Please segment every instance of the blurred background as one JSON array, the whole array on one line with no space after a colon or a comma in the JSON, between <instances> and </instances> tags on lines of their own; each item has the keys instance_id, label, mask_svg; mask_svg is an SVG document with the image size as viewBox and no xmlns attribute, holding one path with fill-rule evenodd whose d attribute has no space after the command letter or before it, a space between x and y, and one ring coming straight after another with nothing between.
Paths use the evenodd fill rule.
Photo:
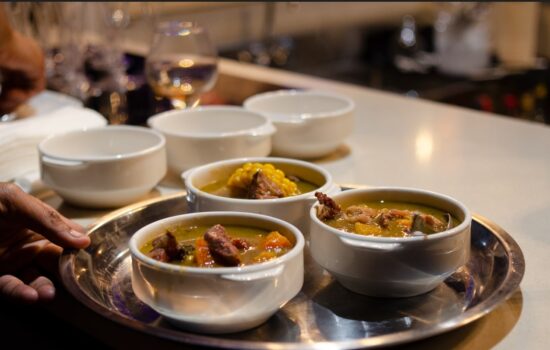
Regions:
<instances>
[{"instance_id":1,"label":"blurred background","mask_svg":"<svg viewBox=\"0 0 550 350\"><path fill-rule=\"evenodd\" d=\"M154 93L145 75L145 59L151 52L155 29L160 22L168 20L183 20L197 23L206 28L219 58L296 72L424 99L500 114L509 117L550 124L549 74L548 61L550 54L550 3L429 3L285 2L268 3L256 2L175 2L43 3L13 2L5 4L15 27L39 40L47 55L48 88L75 96L99 111L113 123L142 124L153 112L174 107ZM221 84L226 89L239 89L226 79L212 75L213 89L202 96L202 104L239 104L243 100L219 93Z\"/></svg>"}]
</instances>

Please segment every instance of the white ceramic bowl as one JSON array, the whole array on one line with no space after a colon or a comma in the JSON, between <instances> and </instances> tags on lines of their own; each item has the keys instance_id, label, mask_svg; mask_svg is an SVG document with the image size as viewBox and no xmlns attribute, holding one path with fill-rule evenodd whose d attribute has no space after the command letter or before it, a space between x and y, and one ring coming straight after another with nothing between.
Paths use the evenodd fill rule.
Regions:
<instances>
[{"instance_id":1,"label":"white ceramic bowl","mask_svg":"<svg viewBox=\"0 0 550 350\"><path fill-rule=\"evenodd\" d=\"M340 187L333 182L331 174L322 167L308 162L285 158L267 157L258 157L254 158L240 158L216 162L192 169L182 174L183 181L187 190L187 199L190 211L237 211L264 214L282 219L298 227L307 236L309 225L308 210L315 201L314 191L295 196L272 199L262 199L258 200L223 197L205 192L199 189L208 184L229 177L235 170L247 162L270 163L287 174L292 174L319 186L316 191L332 194L340 192Z\"/></svg>"},{"instance_id":2,"label":"white ceramic bowl","mask_svg":"<svg viewBox=\"0 0 550 350\"><path fill-rule=\"evenodd\" d=\"M133 126L107 126L96 128L76 131L55 135L39 143L40 167L42 181L60 195L65 201L80 206L97 208L116 207L134 202L147 193L164 177L166 170L165 139L161 134L148 128Z\"/></svg>"},{"instance_id":3,"label":"white ceramic bowl","mask_svg":"<svg viewBox=\"0 0 550 350\"><path fill-rule=\"evenodd\" d=\"M148 123L150 127L160 132L166 137L167 145L168 167L178 174L193 167L220 160L241 157L267 156L271 150L271 137L275 132L275 128L267 118L257 113L245 110L241 107L225 106L208 106L194 109L176 110L161 113L148 119Z\"/></svg>"},{"instance_id":4,"label":"white ceramic bowl","mask_svg":"<svg viewBox=\"0 0 550 350\"><path fill-rule=\"evenodd\" d=\"M143 227L132 236L129 244L132 257L132 287L137 297L176 325L191 331L209 333L230 333L252 328L264 322L300 291L303 283L303 258L304 238L297 228L281 220L257 214L230 212L210 212L206 213L185 214L164 219ZM240 225L270 230L277 230L295 243L294 247L287 253L275 259L262 263L240 267L227 267L211 268L189 267L160 262L149 257L139 251L139 247L165 230L175 224L192 225L212 225L217 224Z\"/></svg>"},{"instance_id":5,"label":"white ceramic bowl","mask_svg":"<svg viewBox=\"0 0 550 350\"><path fill-rule=\"evenodd\" d=\"M342 231L331 227L319 220L316 215L316 204L310 210L311 225L310 238L310 249L314 260L331 273L344 287L361 294L380 297L407 297L425 293L435 288L469 259L470 245L471 214L465 206L453 198L440 194L422 190L406 188L373 188L344 191L332 197L339 203L353 203L357 201L376 201L380 200L406 202L422 204L443 210L448 212L460 221L459 225L446 231L421 237L389 238L359 235Z\"/></svg>"},{"instance_id":6,"label":"white ceramic bowl","mask_svg":"<svg viewBox=\"0 0 550 350\"><path fill-rule=\"evenodd\" d=\"M244 107L249 110L263 114L271 119L277 130L273 138L273 154L279 156L301 158L317 158L328 154L336 150L352 132L354 123L354 102L349 98L334 93L315 91L282 90L255 95L245 100Z\"/></svg>"}]
</instances>

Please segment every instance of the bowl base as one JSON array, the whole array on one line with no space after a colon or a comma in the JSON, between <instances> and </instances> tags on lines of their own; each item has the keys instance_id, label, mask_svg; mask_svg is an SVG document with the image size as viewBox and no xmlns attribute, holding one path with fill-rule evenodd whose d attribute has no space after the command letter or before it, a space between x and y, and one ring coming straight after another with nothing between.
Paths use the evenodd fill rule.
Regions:
<instances>
[{"instance_id":1,"label":"bowl base","mask_svg":"<svg viewBox=\"0 0 550 350\"><path fill-rule=\"evenodd\" d=\"M145 187L134 189L117 190L107 191L69 191L51 187L66 202L74 206L83 208L104 209L118 208L135 202L144 199L154 186L149 185Z\"/></svg>"},{"instance_id":2,"label":"bowl base","mask_svg":"<svg viewBox=\"0 0 550 350\"><path fill-rule=\"evenodd\" d=\"M416 296L430 292L443 282L444 278L439 280L436 282L431 281L431 283L407 283L402 281L398 282L390 282L370 281L367 279L354 279L331 272L331 273L341 285L352 292L372 297L395 298L403 298Z\"/></svg>"},{"instance_id":3,"label":"bowl base","mask_svg":"<svg viewBox=\"0 0 550 350\"><path fill-rule=\"evenodd\" d=\"M184 330L192 332L210 334L224 334L240 332L254 328L266 322L272 315L263 318L252 320L234 320L230 322L223 322L206 324L204 323L198 323L169 317L165 315L166 320L173 325Z\"/></svg>"}]
</instances>

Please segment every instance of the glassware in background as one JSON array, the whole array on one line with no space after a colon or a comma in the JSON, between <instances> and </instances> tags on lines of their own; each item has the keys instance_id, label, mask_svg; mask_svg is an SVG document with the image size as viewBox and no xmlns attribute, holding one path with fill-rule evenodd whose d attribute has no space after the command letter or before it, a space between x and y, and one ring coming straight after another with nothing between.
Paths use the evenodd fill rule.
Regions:
<instances>
[{"instance_id":1,"label":"glassware in background","mask_svg":"<svg viewBox=\"0 0 550 350\"><path fill-rule=\"evenodd\" d=\"M212 89L217 79L217 49L210 39L206 29L196 24L189 22L171 21L160 23L157 27L149 53L146 58L145 68L147 81L157 96L170 99L174 108L180 109L194 107L199 104L201 94Z\"/></svg>"},{"instance_id":2,"label":"glassware in background","mask_svg":"<svg viewBox=\"0 0 550 350\"><path fill-rule=\"evenodd\" d=\"M46 77L48 88L76 97L86 103L91 98L97 98L101 100L99 108L101 113L113 124L125 123L127 116L127 91L128 77L126 73L125 55L122 45L122 31L127 28L131 21L129 8L130 4L121 2L99 3L60 3L56 2L32 3L11 3L8 7L10 21L17 30L36 39L43 49L45 54Z\"/></svg>"},{"instance_id":3,"label":"glassware in background","mask_svg":"<svg viewBox=\"0 0 550 350\"><path fill-rule=\"evenodd\" d=\"M90 85L84 71L84 57L85 43L83 39L84 31L83 20L86 14L83 6L79 3L31 3L29 9L32 20L32 31L29 35L35 38L40 44L45 52L46 76L48 87L54 90L62 92L85 101L88 95Z\"/></svg>"},{"instance_id":4,"label":"glassware in background","mask_svg":"<svg viewBox=\"0 0 550 350\"><path fill-rule=\"evenodd\" d=\"M122 33L131 24L131 17L129 9L130 4L121 2L109 2L107 3L84 3L85 11L88 15L86 19L85 29L86 35L86 46L84 54L85 68L90 81L90 88L89 97L98 99L98 108L101 114L105 116L111 124L124 124L128 118L127 98L129 78L126 71L127 67L122 43L123 39Z\"/></svg>"},{"instance_id":5,"label":"glassware in background","mask_svg":"<svg viewBox=\"0 0 550 350\"><path fill-rule=\"evenodd\" d=\"M491 50L490 33L488 17L489 3L453 3L441 4L442 8L438 15L435 25L435 45L438 69L443 73L455 75L473 75L482 74L490 66Z\"/></svg>"},{"instance_id":6,"label":"glassware in background","mask_svg":"<svg viewBox=\"0 0 550 350\"><path fill-rule=\"evenodd\" d=\"M242 38L244 42L251 42L248 46L237 53L238 60L242 62L253 63L264 66L283 67L287 64L294 44L292 38L288 36L275 35L275 28L277 9L277 3L268 2L263 4L264 8L263 21L263 25L260 38L256 40L252 38L251 20L252 16L248 8L243 7L241 14L242 31ZM299 3L286 3L287 9L294 9L300 6Z\"/></svg>"},{"instance_id":7,"label":"glassware in background","mask_svg":"<svg viewBox=\"0 0 550 350\"><path fill-rule=\"evenodd\" d=\"M105 90L125 90L128 78L126 72L127 67L124 58L124 52L122 46L122 31L129 26L131 19L129 8L130 3L114 2L106 3L89 3L85 4L89 9L88 13L93 13L92 18L88 18L86 25L87 39L88 44L85 53L85 64L88 71L97 78L93 80L91 92L91 96L98 96Z\"/></svg>"}]
</instances>

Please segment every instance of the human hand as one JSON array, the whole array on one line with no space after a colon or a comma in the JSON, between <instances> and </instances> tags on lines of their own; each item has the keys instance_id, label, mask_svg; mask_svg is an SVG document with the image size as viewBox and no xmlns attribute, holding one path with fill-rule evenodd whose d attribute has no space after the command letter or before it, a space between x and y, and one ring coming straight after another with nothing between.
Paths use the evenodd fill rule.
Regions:
<instances>
[{"instance_id":1,"label":"human hand","mask_svg":"<svg viewBox=\"0 0 550 350\"><path fill-rule=\"evenodd\" d=\"M45 69L44 56L42 50L34 40L15 31L13 31L4 42L0 43L0 72L2 76L1 84L2 88L0 95L0 115L6 113L10 113L27 100L41 91L45 88Z\"/></svg>"},{"instance_id":2,"label":"human hand","mask_svg":"<svg viewBox=\"0 0 550 350\"><path fill-rule=\"evenodd\" d=\"M90 239L85 235L82 227L61 215L51 207L32 196L24 192L16 185L5 183L0 183L0 297L24 303L30 303L51 300L55 294L55 289L51 280L41 274L43 273L56 274L59 257L62 251L62 247L71 248L84 248L90 244Z\"/></svg>"}]
</instances>

